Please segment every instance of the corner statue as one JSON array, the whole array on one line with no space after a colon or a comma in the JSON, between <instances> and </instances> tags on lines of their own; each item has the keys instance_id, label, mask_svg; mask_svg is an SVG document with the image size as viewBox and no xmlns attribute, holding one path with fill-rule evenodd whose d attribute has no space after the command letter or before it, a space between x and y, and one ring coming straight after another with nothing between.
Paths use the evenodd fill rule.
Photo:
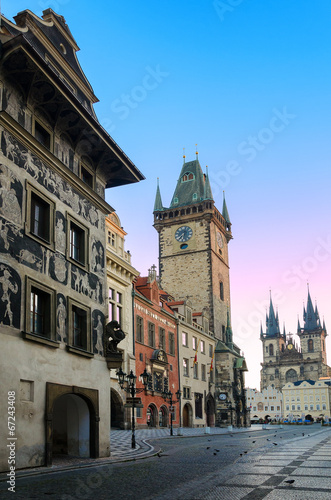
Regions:
<instances>
[{"instance_id":1,"label":"corner statue","mask_svg":"<svg viewBox=\"0 0 331 500\"><path fill-rule=\"evenodd\" d=\"M125 334L122 330L120 324L115 320L113 320L106 325L105 338L105 355L109 354L113 354L118 352L117 345L120 342L125 338Z\"/></svg>"}]
</instances>

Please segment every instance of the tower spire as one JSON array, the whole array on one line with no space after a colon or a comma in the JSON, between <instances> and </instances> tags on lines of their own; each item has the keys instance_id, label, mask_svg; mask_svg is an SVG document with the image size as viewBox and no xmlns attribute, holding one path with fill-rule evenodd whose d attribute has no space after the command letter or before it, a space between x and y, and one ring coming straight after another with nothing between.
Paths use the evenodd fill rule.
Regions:
<instances>
[{"instance_id":1,"label":"tower spire","mask_svg":"<svg viewBox=\"0 0 331 500\"><path fill-rule=\"evenodd\" d=\"M232 224L231 223L227 207L225 199L225 193L223 190L223 202L222 215L225 220L228 224Z\"/></svg>"},{"instance_id":2,"label":"tower spire","mask_svg":"<svg viewBox=\"0 0 331 500\"><path fill-rule=\"evenodd\" d=\"M157 211L163 210L163 206L161 196L159 185L159 178L157 178L157 188L155 200L154 207L154 212Z\"/></svg>"}]
</instances>

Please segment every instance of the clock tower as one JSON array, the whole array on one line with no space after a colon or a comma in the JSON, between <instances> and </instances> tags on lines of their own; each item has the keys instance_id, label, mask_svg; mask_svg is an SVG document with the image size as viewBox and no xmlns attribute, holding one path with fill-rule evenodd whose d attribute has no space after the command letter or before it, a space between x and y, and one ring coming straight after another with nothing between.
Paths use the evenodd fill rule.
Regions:
<instances>
[{"instance_id":1,"label":"clock tower","mask_svg":"<svg viewBox=\"0 0 331 500\"><path fill-rule=\"evenodd\" d=\"M169 209L165 208L162 203L159 185L158 184L154 208L154 226L159 235L159 274L162 288L179 300L190 299L194 310L200 311L204 308L209 311L210 319L210 329L219 340L226 341L227 309L230 305L229 260L228 251L228 244L232 238L230 218L224 198L222 213L216 208L212 195L208 174L203 173L196 153L196 160L188 162L184 161Z\"/></svg>"}]
</instances>

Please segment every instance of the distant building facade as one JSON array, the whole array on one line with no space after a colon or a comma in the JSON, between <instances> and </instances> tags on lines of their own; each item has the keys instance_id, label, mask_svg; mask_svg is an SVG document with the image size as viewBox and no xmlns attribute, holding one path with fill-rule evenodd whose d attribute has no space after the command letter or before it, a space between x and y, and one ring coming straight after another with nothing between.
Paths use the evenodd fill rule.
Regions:
<instances>
[{"instance_id":1,"label":"distant building facade","mask_svg":"<svg viewBox=\"0 0 331 500\"><path fill-rule=\"evenodd\" d=\"M103 354L104 326L108 313L105 244L105 217L113 210L105 200L105 188L139 181L144 177L98 123L93 107L97 100L76 58L77 45L63 17L47 8L41 19L26 9L15 17L16 25L1 15L0 39L1 43L0 119L0 351L2 378L0 396L4 407L8 394L15 395L16 442L16 468L50 465L55 454L91 457L109 456L110 394L109 370ZM2 446L0 454L1 470L8 469L6 448ZM1 436L8 435L7 422L3 419L0 424Z\"/></svg>"},{"instance_id":2,"label":"distant building facade","mask_svg":"<svg viewBox=\"0 0 331 500\"><path fill-rule=\"evenodd\" d=\"M266 331L261 330L260 338L262 342L263 350L263 359L261 371L261 388L262 390L270 385L279 390L287 383L295 382L303 380L311 380L316 381L323 377L327 377L331 376L331 368L327 365L326 346L326 339L327 333L324 321L321 323L317 307L314 308L312 302L309 291L308 292L307 306L304 309L303 320L305 321L302 328L298 320L297 334L300 340L300 345L297 345L292 335L286 335L285 330L281 334L279 324L278 311L275 315L274 307L270 298L269 314L266 319Z\"/></svg>"},{"instance_id":3,"label":"distant building facade","mask_svg":"<svg viewBox=\"0 0 331 500\"><path fill-rule=\"evenodd\" d=\"M267 421L277 421L283 419L283 397L282 392L271 386L269 386L260 392L255 389L247 388L246 392L247 406L250 410L250 415L251 423L256 423L260 421L266 422Z\"/></svg>"},{"instance_id":4,"label":"distant building facade","mask_svg":"<svg viewBox=\"0 0 331 500\"><path fill-rule=\"evenodd\" d=\"M331 378L323 378L316 381L310 380L297 381L285 384L282 390L283 394L284 414L284 418L290 421L302 419L303 420L329 420L331 417Z\"/></svg>"}]
</instances>

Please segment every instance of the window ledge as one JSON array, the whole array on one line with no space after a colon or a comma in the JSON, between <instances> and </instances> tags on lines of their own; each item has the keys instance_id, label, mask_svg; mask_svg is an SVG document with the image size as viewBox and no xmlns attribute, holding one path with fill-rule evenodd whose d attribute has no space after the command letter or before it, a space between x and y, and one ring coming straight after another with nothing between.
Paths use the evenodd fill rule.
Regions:
<instances>
[{"instance_id":1,"label":"window ledge","mask_svg":"<svg viewBox=\"0 0 331 500\"><path fill-rule=\"evenodd\" d=\"M49 339L46 338L35 334L24 332L22 332L23 338L27 340L31 340L48 346L54 348L58 348L60 344L60 342Z\"/></svg>"},{"instance_id":2,"label":"window ledge","mask_svg":"<svg viewBox=\"0 0 331 500\"><path fill-rule=\"evenodd\" d=\"M66 345L68 351L75 354L90 358L94 357L94 355L93 353L77 347Z\"/></svg>"}]
</instances>

